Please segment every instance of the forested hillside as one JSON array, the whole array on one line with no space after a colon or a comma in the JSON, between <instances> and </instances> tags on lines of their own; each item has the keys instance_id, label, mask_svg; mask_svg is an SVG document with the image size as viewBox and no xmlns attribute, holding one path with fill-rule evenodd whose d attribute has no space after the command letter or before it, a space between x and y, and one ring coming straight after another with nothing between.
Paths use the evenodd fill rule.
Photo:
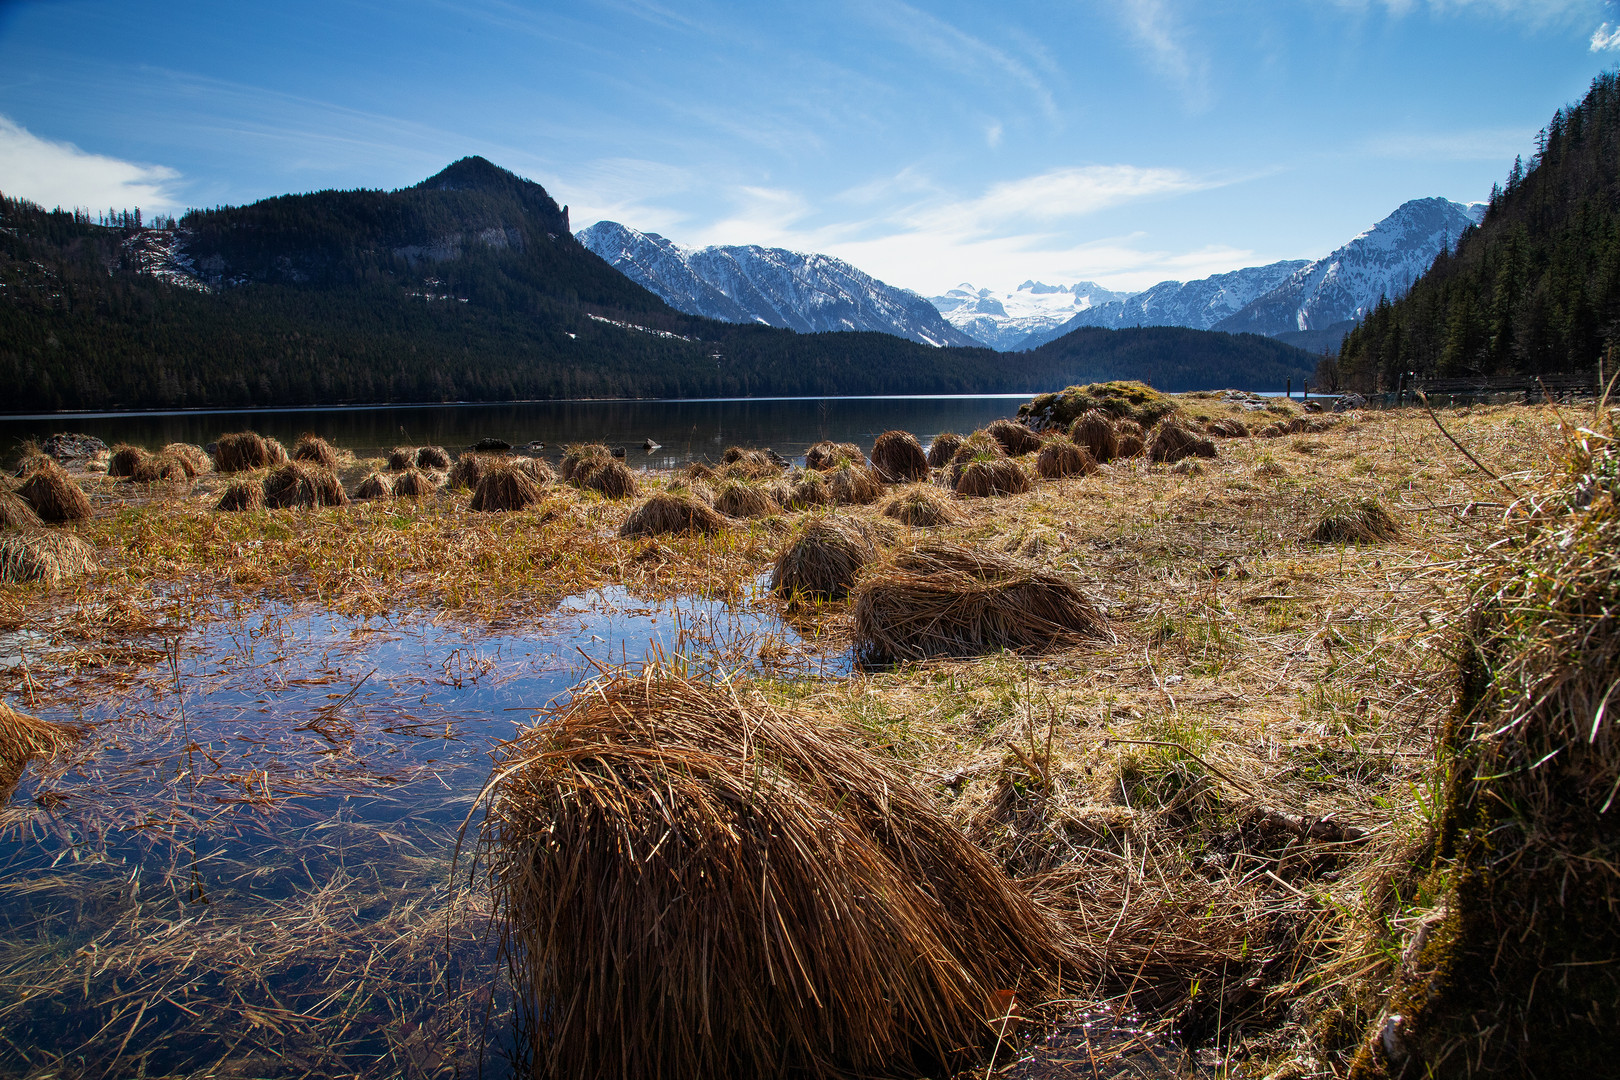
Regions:
<instances>
[{"instance_id":1,"label":"forested hillside","mask_svg":"<svg viewBox=\"0 0 1620 1080\"><path fill-rule=\"evenodd\" d=\"M1381 303L1344 341L1338 359L1338 377L1349 386L1365 390L1392 387L1402 372L1441 376L1526 374L1592 370L1620 332L1620 80L1611 72L1596 79L1582 103L1558 111L1537 139L1538 150L1528 166L1516 160L1504 186L1494 189L1483 222L1463 233L1453 252L1442 254L1401 300Z\"/></svg>"},{"instance_id":2,"label":"forested hillside","mask_svg":"<svg viewBox=\"0 0 1620 1080\"><path fill-rule=\"evenodd\" d=\"M1084 326L1027 354L1041 369L1065 372L1058 386L1136 378L1166 393L1230 387L1259 390L1283 389L1291 378L1296 387L1312 375L1316 358L1300 349L1265 336L1207 331L1175 326L1152 326L1114 330ZM1020 354L1001 354L1010 358Z\"/></svg>"},{"instance_id":3,"label":"forested hillside","mask_svg":"<svg viewBox=\"0 0 1620 1080\"><path fill-rule=\"evenodd\" d=\"M1180 342L1098 338L1011 356L984 349L937 349L880 333L797 334L789 330L717 322L676 312L578 243L568 231L567 213L541 187L473 157L410 189L281 196L244 207L189 212L175 227L144 228L120 215L112 226L0 197L0 384L8 388L0 411L275 406L352 402L477 401L570 397L676 397L1027 391L1068 384L1095 368L1113 377L1267 388L1278 367L1254 360L1276 343L1198 350Z\"/></svg>"}]
</instances>

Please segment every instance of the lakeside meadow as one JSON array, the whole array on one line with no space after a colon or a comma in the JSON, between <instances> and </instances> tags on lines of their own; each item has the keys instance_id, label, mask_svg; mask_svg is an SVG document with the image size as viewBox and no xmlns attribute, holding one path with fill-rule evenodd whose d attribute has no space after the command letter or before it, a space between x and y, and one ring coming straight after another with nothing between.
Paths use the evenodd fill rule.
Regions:
<instances>
[{"instance_id":1,"label":"lakeside meadow","mask_svg":"<svg viewBox=\"0 0 1620 1080\"><path fill-rule=\"evenodd\" d=\"M1486 600L1511 560L1588 550L1535 539L1570 517L1612 510L1607 407L1586 402L1307 413L1297 401L1104 384L1045 397L979 433L812 445L801 464L746 445L679 469L629 468L606 447L570 446L559 463L520 450L413 447L362 459L313 433L291 446L235 435L212 448L134 446L66 463L30 453L1 493L10 523L0 537L0 781L0 1070L18 1076L816 1075L1110 1077L1391 1075L1445 1043L1494 1061L1499 1034L1417 1035L1400 1023L1444 997L1410 992L1432 934L1464 910L1434 837L1458 837L1459 702ZM1603 542L1582 574L1603 576Z\"/></svg>"}]
</instances>

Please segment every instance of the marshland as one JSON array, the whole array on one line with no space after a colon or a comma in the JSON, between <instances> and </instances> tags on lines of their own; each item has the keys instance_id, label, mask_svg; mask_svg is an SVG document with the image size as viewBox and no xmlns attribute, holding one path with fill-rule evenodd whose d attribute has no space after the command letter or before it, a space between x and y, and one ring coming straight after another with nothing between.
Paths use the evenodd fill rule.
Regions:
<instances>
[{"instance_id":1,"label":"marshland","mask_svg":"<svg viewBox=\"0 0 1620 1080\"><path fill-rule=\"evenodd\" d=\"M671 469L587 438L543 452L409 444L359 456L339 438L223 432L59 463L29 448L8 483L0 545L0 781L0 1069L21 1076L872 1075L1338 1077L1360 1068L1441 886L1410 871L1450 805L1437 751L1459 698L1459 662L1484 582L1571 475L1606 453L1609 416L1594 402L1308 413L1295 401L1111 384L1068 391L973 431L889 431L867 442L727 446Z\"/></svg>"}]
</instances>

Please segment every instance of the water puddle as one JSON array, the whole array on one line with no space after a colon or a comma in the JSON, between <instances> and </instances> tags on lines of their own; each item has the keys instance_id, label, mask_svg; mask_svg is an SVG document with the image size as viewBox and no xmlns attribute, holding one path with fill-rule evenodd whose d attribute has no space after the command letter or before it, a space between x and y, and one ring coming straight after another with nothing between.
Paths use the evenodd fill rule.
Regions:
<instances>
[{"instance_id":1,"label":"water puddle","mask_svg":"<svg viewBox=\"0 0 1620 1080\"><path fill-rule=\"evenodd\" d=\"M477 1069L503 1076L508 1024L479 883L450 861L499 744L599 666L677 655L720 667L836 677L848 671L848 656L828 656L783 623L769 605L686 598L653 603L610 589L570 598L527 625L479 626L420 618L354 618L275 605L220 616L168 644L156 675L41 715L88 726L80 749L29 769L0 812L0 1027L0 1071L29 1075L348 1075L437 1076ZM9 635L0 651L37 661L43 642Z\"/></svg>"}]
</instances>

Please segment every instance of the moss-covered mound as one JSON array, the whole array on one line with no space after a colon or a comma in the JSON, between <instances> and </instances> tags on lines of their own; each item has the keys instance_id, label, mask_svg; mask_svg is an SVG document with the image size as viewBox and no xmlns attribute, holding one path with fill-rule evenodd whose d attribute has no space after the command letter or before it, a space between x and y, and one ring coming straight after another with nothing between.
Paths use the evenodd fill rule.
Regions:
<instances>
[{"instance_id":1,"label":"moss-covered mound","mask_svg":"<svg viewBox=\"0 0 1620 1080\"><path fill-rule=\"evenodd\" d=\"M1095 409L1117 419L1128 418L1148 428L1179 409L1172 399L1142 382L1134 381L1113 381L1070 387L1060 392L1039 395L1019 408L1018 418L1038 430L1066 429L1082 414Z\"/></svg>"},{"instance_id":2,"label":"moss-covered mound","mask_svg":"<svg viewBox=\"0 0 1620 1080\"><path fill-rule=\"evenodd\" d=\"M1361 1077L1610 1076L1620 1056L1620 722L1620 510L1620 453L1610 441L1576 464L1574 481L1546 499L1520 539L1477 584L1474 609L1463 646L1457 704L1441 735L1439 766L1445 785L1442 815L1427 850L1405 871L1390 897L1435 897L1424 929L1414 936L1382 1013L1358 1052L1353 1075Z\"/></svg>"}]
</instances>

